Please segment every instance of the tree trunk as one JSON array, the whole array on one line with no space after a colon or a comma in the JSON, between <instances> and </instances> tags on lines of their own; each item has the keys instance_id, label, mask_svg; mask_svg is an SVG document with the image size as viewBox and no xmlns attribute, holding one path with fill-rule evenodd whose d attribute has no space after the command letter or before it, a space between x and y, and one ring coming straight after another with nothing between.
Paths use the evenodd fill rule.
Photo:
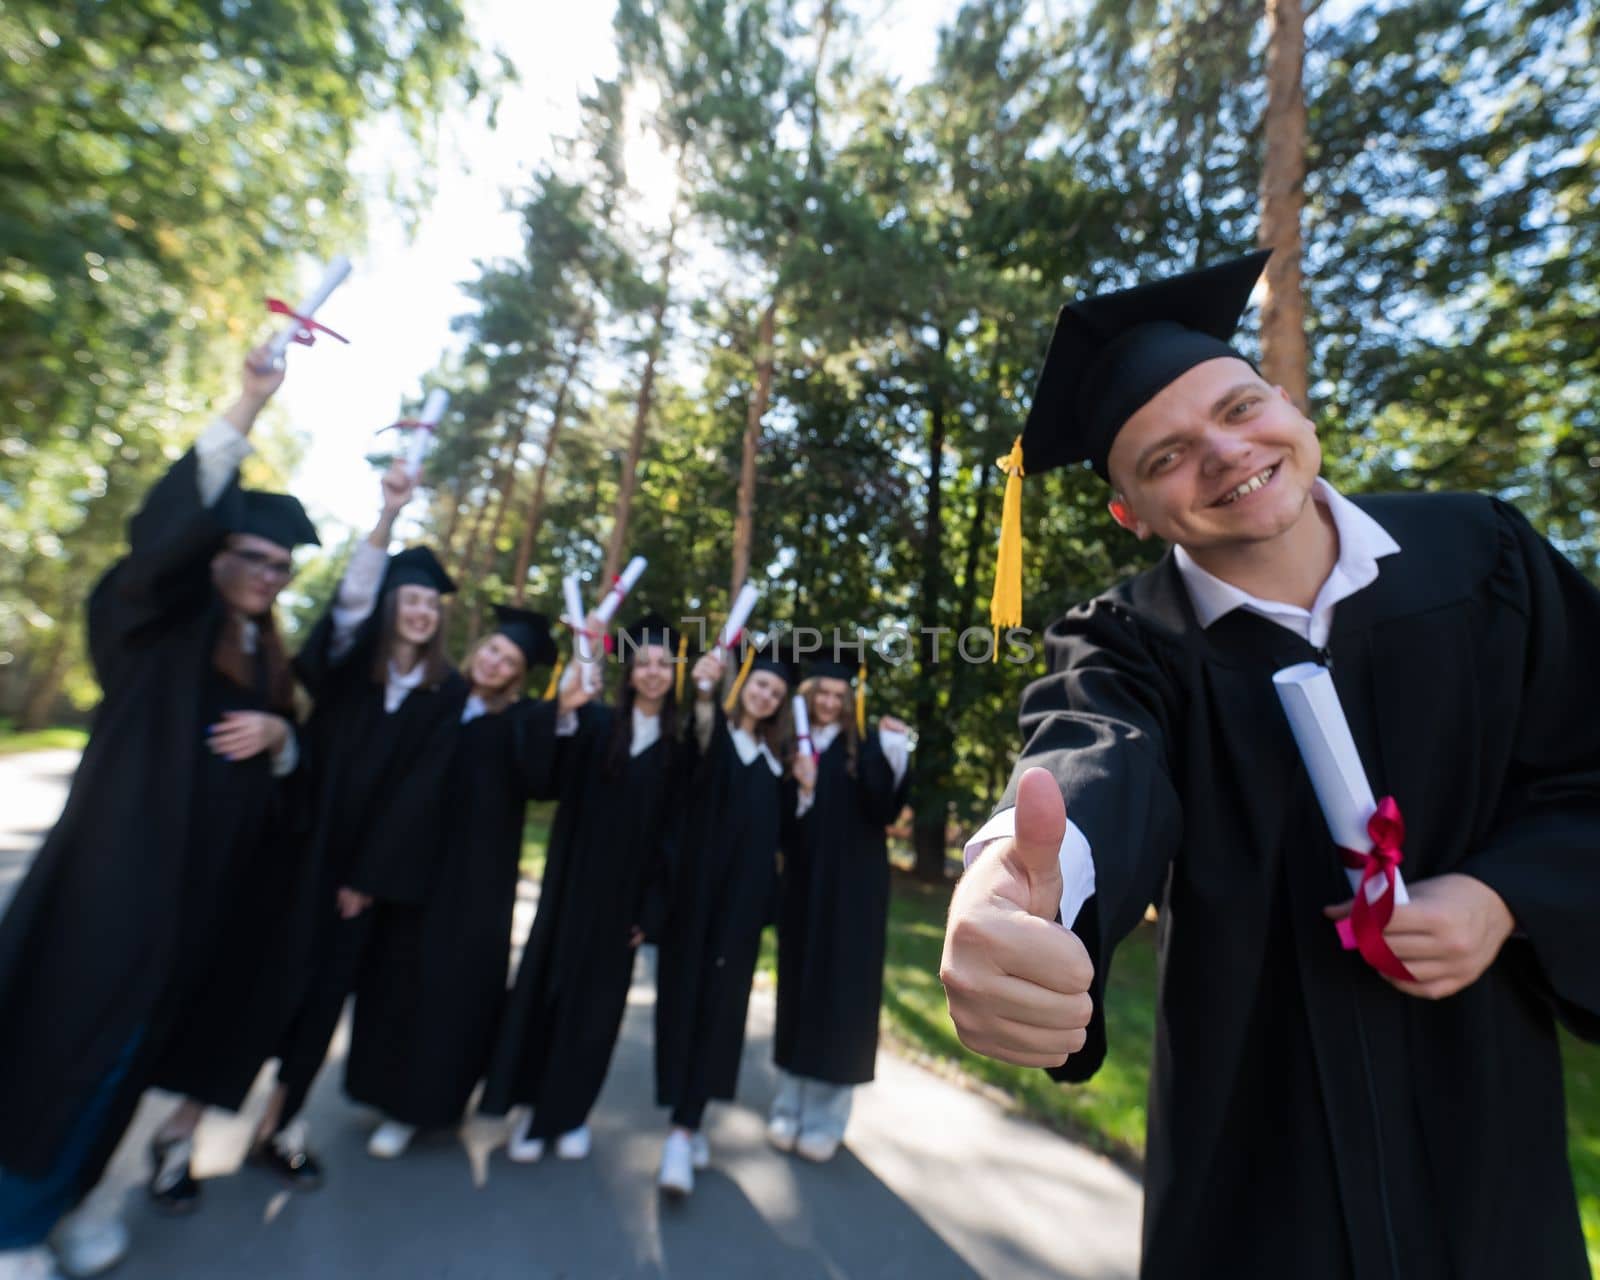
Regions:
<instances>
[{"instance_id":1,"label":"tree trunk","mask_svg":"<svg viewBox=\"0 0 1600 1280\"><path fill-rule=\"evenodd\" d=\"M587 316L576 334L553 408L551 424L544 443L544 455L536 475L534 488L518 547L513 571L511 603L519 607L523 605L526 595L528 571L534 546L542 521L549 472L563 424L567 401L588 335L592 316Z\"/></svg>"},{"instance_id":2,"label":"tree trunk","mask_svg":"<svg viewBox=\"0 0 1600 1280\"><path fill-rule=\"evenodd\" d=\"M44 654L30 674L30 679L20 709L17 728L22 731L37 731L48 727L68 668L68 634L65 627L59 624L55 627Z\"/></svg>"},{"instance_id":3,"label":"tree trunk","mask_svg":"<svg viewBox=\"0 0 1600 1280\"><path fill-rule=\"evenodd\" d=\"M652 309L652 329L636 405L636 413L628 450L623 461L612 532L608 546L600 582L602 591L615 579L621 568L632 505L637 485L637 472L646 439L649 419L653 409L655 370L664 339L665 315L668 303L677 221L675 212L668 228L666 245L661 264L660 292Z\"/></svg>"},{"instance_id":4,"label":"tree trunk","mask_svg":"<svg viewBox=\"0 0 1600 1280\"><path fill-rule=\"evenodd\" d=\"M1306 157L1306 111L1302 79L1305 39L1302 0L1267 0L1268 41L1267 56L1268 100L1265 119L1265 153L1260 192L1261 214L1258 240L1261 247L1274 250L1265 272L1266 290L1261 319L1263 376L1271 383L1282 386L1302 412L1308 412L1308 360L1301 267L1301 225Z\"/></svg>"},{"instance_id":5,"label":"tree trunk","mask_svg":"<svg viewBox=\"0 0 1600 1280\"><path fill-rule=\"evenodd\" d=\"M953 753L952 730L939 711L940 663L954 660L947 637L936 634L922 636L918 649L919 678L914 722L919 736L914 828L915 876L921 880L942 884L945 878L946 841L949 805L946 789ZM942 476L947 429L945 398L947 334L941 327L938 331L937 360L929 380L928 434L927 443L929 463L925 497L926 519L921 551L921 611L924 628L942 626L945 585Z\"/></svg>"},{"instance_id":6,"label":"tree trunk","mask_svg":"<svg viewBox=\"0 0 1600 1280\"><path fill-rule=\"evenodd\" d=\"M759 321L756 356L756 384L749 402L744 436L734 532L733 563L730 590L730 603L749 575L753 538L753 514L756 479L756 457L762 420L769 404L774 365L775 312L777 299L774 293Z\"/></svg>"}]
</instances>

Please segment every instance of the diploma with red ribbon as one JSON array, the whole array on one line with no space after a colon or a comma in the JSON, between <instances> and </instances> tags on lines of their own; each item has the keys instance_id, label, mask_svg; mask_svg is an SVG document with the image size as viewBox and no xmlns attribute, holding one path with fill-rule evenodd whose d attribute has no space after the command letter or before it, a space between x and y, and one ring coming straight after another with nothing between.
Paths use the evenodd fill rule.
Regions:
<instances>
[{"instance_id":1,"label":"diploma with red ribbon","mask_svg":"<svg viewBox=\"0 0 1600 1280\"><path fill-rule=\"evenodd\" d=\"M810 729L808 708L805 696L797 693L792 698L792 712L797 742L797 752L816 759L816 754Z\"/></svg>"},{"instance_id":2,"label":"diploma with red ribbon","mask_svg":"<svg viewBox=\"0 0 1600 1280\"><path fill-rule=\"evenodd\" d=\"M1357 949L1374 969L1400 981L1413 980L1382 936L1396 905L1409 901L1399 868L1403 858L1404 823L1398 804L1393 797L1375 800L1329 670L1317 663L1303 663L1277 672L1272 679L1355 896L1349 918L1338 923L1339 936L1346 949Z\"/></svg>"},{"instance_id":3,"label":"diploma with red ribbon","mask_svg":"<svg viewBox=\"0 0 1600 1280\"><path fill-rule=\"evenodd\" d=\"M616 579L595 610L595 615L601 622L609 624L624 600L640 579L647 566L646 557L634 556Z\"/></svg>"},{"instance_id":4,"label":"diploma with red ribbon","mask_svg":"<svg viewBox=\"0 0 1600 1280\"><path fill-rule=\"evenodd\" d=\"M330 261L317 287L303 300L298 308L291 308L279 298L267 298L266 304L270 312L288 317L293 321L269 341L269 349L274 362L281 360L290 344L314 345L317 332L325 333L342 343L349 343L347 339L313 319L314 314L351 272L351 260L341 255Z\"/></svg>"}]
</instances>

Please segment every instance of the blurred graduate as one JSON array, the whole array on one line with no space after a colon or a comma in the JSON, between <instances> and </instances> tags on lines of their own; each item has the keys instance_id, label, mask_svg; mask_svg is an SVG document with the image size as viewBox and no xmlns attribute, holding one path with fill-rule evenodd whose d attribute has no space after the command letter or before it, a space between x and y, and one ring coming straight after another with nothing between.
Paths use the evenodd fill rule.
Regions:
<instances>
[{"instance_id":1,"label":"blurred graduate","mask_svg":"<svg viewBox=\"0 0 1600 1280\"><path fill-rule=\"evenodd\" d=\"M236 1107L254 1071L247 1063L241 1086L234 1049L211 1040L206 1019L217 975L238 973L279 935L305 867L285 838L293 815L286 789L300 757L293 723L294 679L272 615L275 598L293 574L292 551L317 535L295 498L243 490L236 476L259 412L284 377L260 348L246 362L240 396L155 485L129 527L129 551L95 587L88 608L89 649L104 696L63 813L38 853L0 926L0 1259L17 1275L50 1273L44 1241L52 1232L60 1265L70 1274L86 1274L112 1265L127 1246L121 1223L68 1213L99 1177L149 1083L190 1079ZM248 999L248 989L223 990L222 999Z\"/></svg>"},{"instance_id":2,"label":"blurred graduate","mask_svg":"<svg viewBox=\"0 0 1600 1280\"><path fill-rule=\"evenodd\" d=\"M778 929L778 989L774 1053L782 1081L768 1121L767 1136L775 1147L819 1162L833 1157L845 1134L854 1087L874 1079L889 903L889 868L885 830L905 804L909 758L908 732L904 723L888 715L868 727L865 710L865 671L834 660L813 661L798 691L805 700L813 752L797 755L798 813L785 821ZM862 683L852 697L852 676Z\"/></svg>"},{"instance_id":3,"label":"blurred graduate","mask_svg":"<svg viewBox=\"0 0 1600 1280\"><path fill-rule=\"evenodd\" d=\"M507 1152L517 1162L537 1161L553 1140L558 1157L580 1160L591 1150L587 1119L606 1077L624 1014L636 949L646 939L658 942L664 908L667 849L681 797L680 767L687 756L679 740L676 639L663 617L648 614L621 636L615 705L592 700L601 682L575 662L567 668L560 687L560 722L537 726L560 749L554 814L536 917L526 943L480 1109L495 1114L518 1109Z\"/></svg>"}]
</instances>

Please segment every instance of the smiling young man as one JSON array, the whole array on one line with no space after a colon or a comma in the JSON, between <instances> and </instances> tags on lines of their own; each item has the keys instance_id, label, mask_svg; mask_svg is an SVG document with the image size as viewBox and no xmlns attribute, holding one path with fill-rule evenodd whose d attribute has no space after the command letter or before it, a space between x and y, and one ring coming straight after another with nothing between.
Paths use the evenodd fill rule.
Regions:
<instances>
[{"instance_id":1,"label":"smiling young man","mask_svg":"<svg viewBox=\"0 0 1600 1280\"><path fill-rule=\"evenodd\" d=\"M1343 497L1322 479L1315 427L1227 343L1266 257L1256 256L1066 307L1059 320L1021 444L1028 473L1086 460L1112 486L1111 514L1128 531L1172 544L1159 565L1067 613L1047 634L1050 673L1025 692L1020 718L1027 742L1000 810L968 845L969 869L953 900L942 968L953 1019L970 1048L1081 1082L1106 1056L1105 979L1113 949L1155 901L1161 910L1161 978L1150 1094L1143 1275L1396 1278L1588 1275L1568 1164L1556 1020L1592 1037L1600 1031L1600 952L1587 939L1600 904L1600 595L1508 505L1476 495ZM1414 980L1387 979L1340 945L1330 919L1348 911L1349 885L1272 685L1275 671L1311 659L1329 666L1375 794L1394 796L1404 817L1404 870L1412 901L1395 909L1383 937Z\"/></svg>"}]
</instances>

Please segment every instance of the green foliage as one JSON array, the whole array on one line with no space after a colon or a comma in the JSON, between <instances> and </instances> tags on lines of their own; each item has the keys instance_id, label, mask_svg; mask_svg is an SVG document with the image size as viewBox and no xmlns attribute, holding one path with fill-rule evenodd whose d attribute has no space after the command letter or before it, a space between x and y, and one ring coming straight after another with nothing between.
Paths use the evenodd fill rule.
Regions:
<instances>
[{"instance_id":1,"label":"green foliage","mask_svg":"<svg viewBox=\"0 0 1600 1280\"><path fill-rule=\"evenodd\" d=\"M394 115L420 140L433 113L452 94L477 92L460 11L454 0L357 0L332 6L293 0L110 3L9 0L0 8L0 110L7 123L0 145L0 455L0 650L36 659L61 641L64 624L78 646L78 601L119 549L126 518L187 433L180 428L216 402L263 317L262 295L283 291L297 257L350 245L361 232L360 200L347 171L359 129L382 112Z\"/></svg>"}]
</instances>

